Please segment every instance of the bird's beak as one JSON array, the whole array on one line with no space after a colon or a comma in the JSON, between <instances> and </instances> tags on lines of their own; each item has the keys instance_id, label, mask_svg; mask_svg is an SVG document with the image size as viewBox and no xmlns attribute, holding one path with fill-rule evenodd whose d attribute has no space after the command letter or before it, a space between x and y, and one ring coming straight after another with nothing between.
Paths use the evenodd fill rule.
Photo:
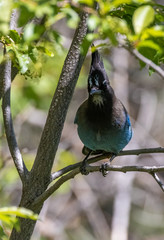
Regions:
<instances>
[{"instance_id":1,"label":"bird's beak","mask_svg":"<svg viewBox=\"0 0 164 240\"><path fill-rule=\"evenodd\" d=\"M101 90L96 88L92 88L90 91L90 95L100 95L101 94Z\"/></svg>"}]
</instances>

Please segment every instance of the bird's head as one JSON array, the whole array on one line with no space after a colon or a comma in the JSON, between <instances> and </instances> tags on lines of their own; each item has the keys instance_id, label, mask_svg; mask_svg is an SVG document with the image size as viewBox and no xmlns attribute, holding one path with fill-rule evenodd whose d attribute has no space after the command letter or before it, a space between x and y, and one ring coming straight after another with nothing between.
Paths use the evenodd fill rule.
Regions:
<instances>
[{"instance_id":1,"label":"bird's head","mask_svg":"<svg viewBox=\"0 0 164 240\"><path fill-rule=\"evenodd\" d=\"M93 103L94 104L98 106L102 106L103 105L105 101L109 99L113 93L113 89L110 86L108 77L104 68L103 62L98 51L96 49L96 51L92 53L92 58L91 67L88 80L88 87L89 97L90 99Z\"/></svg>"}]
</instances>

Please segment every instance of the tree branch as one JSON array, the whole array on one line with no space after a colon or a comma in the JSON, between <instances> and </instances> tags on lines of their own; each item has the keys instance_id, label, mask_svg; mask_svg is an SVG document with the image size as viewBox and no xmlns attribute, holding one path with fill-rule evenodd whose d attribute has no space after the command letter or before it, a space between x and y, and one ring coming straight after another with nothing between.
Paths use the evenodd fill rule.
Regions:
<instances>
[{"instance_id":1,"label":"tree branch","mask_svg":"<svg viewBox=\"0 0 164 240\"><path fill-rule=\"evenodd\" d=\"M157 182L161 184L161 186L163 186L162 190L164 191L164 186L158 178L158 182L157 179L156 173L155 175L155 173L164 171L164 166L158 166L160 167L154 166L123 166L107 165L106 170L108 171L112 171L123 172L123 173L135 171L139 172L143 172L151 174L152 176L156 176L156 177L154 177ZM65 175L64 175L57 181L45 192L37 198L36 198L32 204L32 206L39 205L41 204L53 193L64 183L69 180L73 178L79 173L80 173L80 169L79 167L75 167L77 168ZM87 165L86 168L87 172L100 172L100 166L91 166Z\"/></svg>"},{"instance_id":2,"label":"tree branch","mask_svg":"<svg viewBox=\"0 0 164 240\"><path fill-rule=\"evenodd\" d=\"M71 179L75 177L80 171L80 169L78 168L74 170L63 176L52 186L46 191L33 201L32 206L33 207L38 206L42 204L43 204L44 201L49 198L49 196L55 192L62 184Z\"/></svg>"},{"instance_id":3,"label":"tree branch","mask_svg":"<svg viewBox=\"0 0 164 240\"><path fill-rule=\"evenodd\" d=\"M3 93L3 79L5 64L5 62L2 62L0 65L0 100L1 100ZM17 22L17 15L18 13L16 9L15 8L12 12L10 22L10 28L11 30L15 30ZM12 65L11 66L11 81L13 81L13 80L17 74L18 73L18 69Z\"/></svg>"},{"instance_id":4,"label":"tree branch","mask_svg":"<svg viewBox=\"0 0 164 240\"><path fill-rule=\"evenodd\" d=\"M120 166L110 165L110 163L108 163L105 170L110 171L117 171L125 173L127 172L131 172L133 171L150 173L151 174L156 172L160 172L164 171L164 166L138 166L134 165L130 166ZM100 166L88 166L87 165L86 170L90 172L95 172L100 171Z\"/></svg>"},{"instance_id":5,"label":"tree branch","mask_svg":"<svg viewBox=\"0 0 164 240\"><path fill-rule=\"evenodd\" d=\"M152 174L151 174L156 181L159 185L161 188L163 192L164 190L164 185L158 176L154 171Z\"/></svg>"},{"instance_id":6,"label":"tree branch","mask_svg":"<svg viewBox=\"0 0 164 240\"><path fill-rule=\"evenodd\" d=\"M164 153L164 148L160 147L156 148L149 148L143 149L125 150L120 152L117 156L135 155L145 154L156 153ZM73 164L66 167L56 172L52 173L51 179L52 181L58 178L64 174L68 173L68 172L73 170L81 166L81 162L75 164ZM88 163L93 163L104 159L109 158L111 157L111 153L107 153L94 157L88 159Z\"/></svg>"},{"instance_id":7,"label":"tree branch","mask_svg":"<svg viewBox=\"0 0 164 240\"><path fill-rule=\"evenodd\" d=\"M49 196L53 193L65 182L73 178L79 173L80 173L80 167L82 162L81 162L66 167L52 174L52 180L54 180L60 177L60 179L55 182L51 187L37 198L34 201L32 205L34 205L33 206L42 204ZM144 172L151 174L155 179L158 183L159 184L160 183L163 188L162 190L164 191L164 186L160 180L160 179L157 181L158 176L154 175L156 172L160 172L164 171L164 166L121 166L107 165L106 171L113 171L122 172L124 173L133 171ZM119 156L131 155L135 155L153 153L164 153L164 148L159 147L159 148L140 149L130 150L121 151L118 155ZM111 156L110 152L102 155L88 159L88 163L93 163ZM86 168L87 172L95 172L100 171L100 166L92 166L88 165Z\"/></svg>"},{"instance_id":8,"label":"tree branch","mask_svg":"<svg viewBox=\"0 0 164 240\"><path fill-rule=\"evenodd\" d=\"M138 50L133 48L123 45L120 46L124 48L127 50L138 59L145 63L146 64L154 70L163 78L164 78L164 70L159 66L154 63L154 62L147 58L137 51Z\"/></svg>"},{"instance_id":9,"label":"tree branch","mask_svg":"<svg viewBox=\"0 0 164 240\"><path fill-rule=\"evenodd\" d=\"M12 13L12 15L10 25L10 29L18 30L16 28L17 23L17 19L18 15L17 17L18 12L15 8ZM3 61L0 65L0 101L2 97L3 75L3 71L5 62ZM14 67L13 63L12 62L11 69L11 81L13 81L18 73L18 68ZM39 19L38 18L34 18L33 21L33 23L39 25L43 25L45 20L45 17ZM19 28L19 31L21 32L23 31L23 27ZM39 40L38 40L34 42L36 43L41 40L40 39L39 37Z\"/></svg>"},{"instance_id":10,"label":"tree branch","mask_svg":"<svg viewBox=\"0 0 164 240\"><path fill-rule=\"evenodd\" d=\"M79 25L75 33L72 44L69 51L65 61L61 75L50 107L47 119L42 135L38 149L36 157L31 173L32 178L38 179L39 185L43 184L44 188L49 184L51 176L51 171L54 160L55 155L57 150L61 135L69 104L71 100L76 83L84 60L85 56L81 54L80 49L83 40L86 35L88 29L87 24L88 13L82 12L80 19Z\"/></svg>"},{"instance_id":11,"label":"tree branch","mask_svg":"<svg viewBox=\"0 0 164 240\"><path fill-rule=\"evenodd\" d=\"M11 61L10 59L6 59L6 61L3 65L3 69L2 78L3 79L2 86L3 99L2 100L2 108L4 121L5 131L8 143L9 148L16 167L22 181L23 183L25 179L28 172L23 160L18 146L17 143L13 126L13 123L11 113L10 99L11 79ZM11 16L11 20L10 27L12 29L14 25L13 21L15 21L16 16L14 16L18 13L14 9Z\"/></svg>"}]
</instances>

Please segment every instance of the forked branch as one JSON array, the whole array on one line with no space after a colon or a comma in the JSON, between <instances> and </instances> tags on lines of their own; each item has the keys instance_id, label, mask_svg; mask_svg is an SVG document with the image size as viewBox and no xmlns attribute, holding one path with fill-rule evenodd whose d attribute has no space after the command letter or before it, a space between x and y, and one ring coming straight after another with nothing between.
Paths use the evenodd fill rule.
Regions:
<instances>
[{"instance_id":1,"label":"forked branch","mask_svg":"<svg viewBox=\"0 0 164 240\"><path fill-rule=\"evenodd\" d=\"M157 65L152 61L141 54L138 50L131 47L128 47L124 45L120 46L124 48L127 50L134 56L138 59L140 60L150 67L163 78L164 78L164 71L161 67Z\"/></svg>"},{"instance_id":2,"label":"forked branch","mask_svg":"<svg viewBox=\"0 0 164 240\"><path fill-rule=\"evenodd\" d=\"M52 178L53 180L59 178L50 188L41 195L33 202L33 206L40 204L41 204L65 182L75 177L80 171L81 162L66 167L52 174ZM135 171L139 172L143 172L151 174L164 192L164 185L161 181L159 177L157 175L158 172L163 172L164 170L164 166L123 166L107 165L106 171L112 171L123 172L123 173ZM164 153L164 148L159 147L159 148L138 149L132 150L127 150L120 152L119 156L131 155L135 155L153 153ZM110 157L111 153L107 153L102 155L88 159L88 163L93 163L106 158ZM86 168L87 172L96 172L100 171L100 166L92 166L88 165Z\"/></svg>"}]
</instances>

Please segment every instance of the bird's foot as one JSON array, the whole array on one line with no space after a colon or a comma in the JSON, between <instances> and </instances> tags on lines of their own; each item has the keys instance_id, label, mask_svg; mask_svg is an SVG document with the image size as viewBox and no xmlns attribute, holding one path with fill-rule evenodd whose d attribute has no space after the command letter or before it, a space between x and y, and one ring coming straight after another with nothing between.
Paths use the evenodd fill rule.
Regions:
<instances>
[{"instance_id":1,"label":"bird's foot","mask_svg":"<svg viewBox=\"0 0 164 240\"><path fill-rule=\"evenodd\" d=\"M103 163L100 167L100 171L104 177L106 177L109 171L108 172L107 168L109 164L110 163L107 162Z\"/></svg>"},{"instance_id":2,"label":"bird's foot","mask_svg":"<svg viewBox=\"0 0 164 240\"><path fill-rule=\"evenodd\" d=\"M80 171L82 175L88 175L89 173L90 172L86 170L86 166L88 165L87 162L88 157L89 157L92 152L93 151L89 149L89 153L88 151L87 155L82 162L81 166L80 167ZM84 147L85 149L85 146Z\"/></svg>"},{"instance_id":3,"label":"bird's foot","mask_svg":"<svg viewBox=\"0 0 164 240\"><path fill-rule=\"evenodd\" d=\"M109 158L109 162L112 162L115 157L117 157L117 154L112 153L112 155L110 159Z\"/></svg>"},{"instance_id":4,"label":"bird's foot","mask_svg":"<svg viewBox=\"0 0 164 240\"><path fill-rule=\"evenodd\" d=\"M89 173L89 171L87 171L86 167L88 164L87 163L83 161L81 166L80 167L80 171L82 175L88 175Z\"/></svg>"}]
</instances>

